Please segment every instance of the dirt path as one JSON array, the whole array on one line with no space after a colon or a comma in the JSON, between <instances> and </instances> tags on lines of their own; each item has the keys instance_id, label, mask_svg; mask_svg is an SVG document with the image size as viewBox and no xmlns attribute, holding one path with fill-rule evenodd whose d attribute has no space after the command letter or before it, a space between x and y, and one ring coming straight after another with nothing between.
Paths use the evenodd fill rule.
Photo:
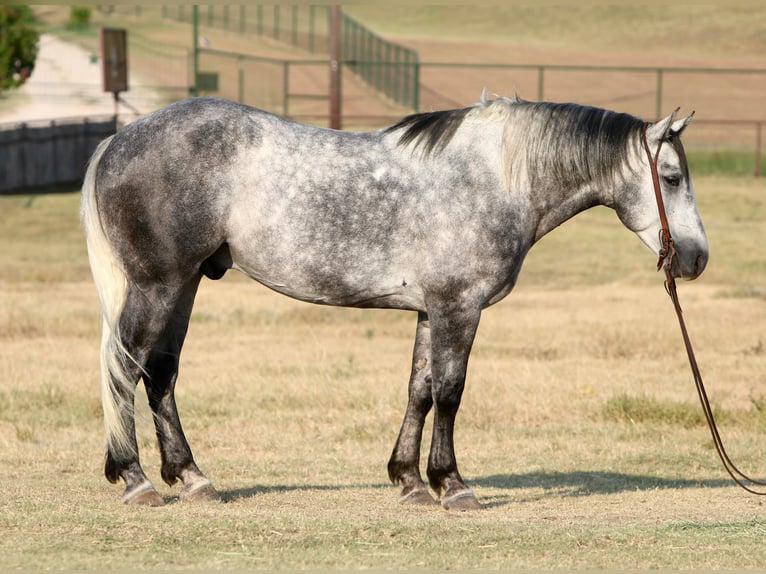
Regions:
<instances>
[{"instance_id":1,"label":"dirt path","mask_svg":"<svg viewBox=\"0 0 766 574\"><path fill-rule=\"evenodd\" d=\"M40 49L33 74L25 85L18 90L6 94L0 101L0 123L23 122L87 116L112 115L115 110L113 96L102 91L100 61L89 51L51 35L43 34L40 39ZM125 102L120 104L118 111L122 119L128 121L161 105L160 95L143 87L140 78L131 72L131 90L122 96Z\"/></svg>"}]
</instances>

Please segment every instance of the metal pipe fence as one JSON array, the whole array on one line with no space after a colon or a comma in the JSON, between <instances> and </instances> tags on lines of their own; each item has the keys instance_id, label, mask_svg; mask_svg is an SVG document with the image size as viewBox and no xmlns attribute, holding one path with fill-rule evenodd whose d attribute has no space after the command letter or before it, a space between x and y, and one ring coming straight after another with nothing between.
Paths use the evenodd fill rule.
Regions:
<instances>
[{"instance_id":1,"label":"metal pipe fence","mask_svg":"<svg viewBox=\"0 0 766 574\"><path fill-rule=\"evenodd\" d=\"M199 25L222 29L269 39L313 53L329 54L330 22L330 6L320 5L266 6L262 5L248 6L207 5L198 7ZM341 29L343 51L342 57L348 70L374 89L398 104L414 109L419 108L418 54L415 50L385 39L375 34L363 25L342 13ZM161 6L161 17L191 23L194 13L189 5Z\"/></svg>"},{"instance_id":2,"label":"metal pipe fence","mask_svg":"<svg viewBox=\"0 0 766 574\"><path fill-rule=\"evenodd\" d=\"M735 81L744 89L756 88L750 91L750 97L763 101L763 95L766 91L766 68L736 68L628 66L529 64L462 63L448 62L424 62L419 65L424 74L433 70L446 77L445 71L461 70L475 75L479 72L489 77L496 77L504 84L518 82L525 87L524 93L535 94L537 100L566 100L563 94L549 95L561 90L555 81L565 74L574 74L596 76L608 75L613 88L605 91L601 85L594 86L596 90L614 93L615 78L621 75L632 76L634 81L625 85L620 96L624 100L643 99L644 115L660 119L665 113L669 92L684 93L678 86L668 86L668 79L674 76L688 77L697 76L697 84L703 84L708 91L719 91L722 97L726 97L726 91L720 89L720 81L711 81L711 77L720 77L724 80ZM645 89L647 76L651 76L654 89L650 92ZM650 114L646 108L648 101L654 104ZM551 78L558 71L558 77Z\"/></svg>"}]
</instances>

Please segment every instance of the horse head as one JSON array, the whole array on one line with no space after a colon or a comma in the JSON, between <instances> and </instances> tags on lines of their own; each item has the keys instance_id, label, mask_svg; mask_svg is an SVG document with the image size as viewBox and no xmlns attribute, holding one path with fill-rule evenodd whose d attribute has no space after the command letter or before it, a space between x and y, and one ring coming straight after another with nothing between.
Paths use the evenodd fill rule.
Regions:
<instances>
[{"instance_id":1,"label":"horse head","mask_svg":"<svg viewBox=\"0 0 766 574\"><path fill-rule=\"evenodd\" d=\"M692 119L693 114L678 120L675 112L661 120L646 127L646 143L653 158L660 147L656 163L660 186L669 228L676 251L672 261L671 271L674 277L694 279L702 273L707 263L709 255L707 238L696 203L687 162L680 136ZM659 254L662 247L661 231L662 227L652 176L650 159L644 149L643 143L639 141L632 161L632 182L616 200L617 213L624 224L636 234L655 254Z\"/></svg>"}]
</instances>

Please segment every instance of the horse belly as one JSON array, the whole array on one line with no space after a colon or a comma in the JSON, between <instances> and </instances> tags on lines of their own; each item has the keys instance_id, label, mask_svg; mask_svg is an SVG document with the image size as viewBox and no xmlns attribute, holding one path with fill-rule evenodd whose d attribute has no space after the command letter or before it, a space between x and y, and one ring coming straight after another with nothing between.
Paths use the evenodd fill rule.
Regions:
<instances>
[{"instance_id":1,"label":"horse belly","mask_svg":"<svg viewBox=\"0 0 766 574\"><path fill-rule=\"evenodd\" d=\"M421 309L423 305L423 296L416 277L406 259L400 256L401 250L389 241L384 241L381 233L334 229L330 230L323 224L305 220L300 222L277 218L271 221L265 217L246 218L247 222L235 216L228 242L234 268L278 292L303 301L340 306ZM394 233L388 228L385 233Z\"/></svg>"},{"instance_id":2,"label":"horse belly","mask_svg":"<svg viewBox=\"0 0 766 574\"><path fill-rule=\"evenodd\" d=\"M323 257L306 257L306 253L292 255L281 252L260 249L255 255L249 250L241 250L230 246L234 269L278 292L299 300L315 303L339 306L414 309L423 309L423 294L413 276L403 271L398 273L387 267L381 266L374 259L356 258L353 263L347 264L337 261L329 261Z\"/></svg>"}]
</instances>

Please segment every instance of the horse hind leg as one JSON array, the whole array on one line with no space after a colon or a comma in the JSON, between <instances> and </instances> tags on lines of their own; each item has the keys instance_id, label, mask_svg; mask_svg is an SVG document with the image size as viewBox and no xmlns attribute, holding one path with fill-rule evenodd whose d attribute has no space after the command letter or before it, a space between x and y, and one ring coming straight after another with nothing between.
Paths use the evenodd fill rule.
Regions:
<instances>
[{"instance_id":1,"label":"horse hind leg","mask_svg":"<svg viewBox=\"0 0 766 574\"><path fill-rule=\"evenodd\" d=\"M408 390L408 402L403 422L388 465L388 471L391 482L402 485L399 501L404 504L424 504L431 505L436 503L429 493L428 488L421 476L419 468L422 434L426 417L433 404L431 386L431 351L430 326L426 313L419 313L418 323L413 352L412 367Z\"/></svg>"},{"instance_id":2,"label":"horse hind leg","mask_svg":"<svg viewBox=\"0 0 766 574\"><path fill-rule=\"evenodd\" d=\"M151 369L157 370L158 345L165 345L164 337L173 318L179 301L189 297L193 300L197 282L189 295L189 286L173 287L158 285L140 286L128 281L124 303L117 319L117 328L107 330L102 346L102 365L106 366L106 373L102 375L102 396L107 442L105 474L109 481L115 483L122 479L126 487L121 499L125 503L159 506L165 503L141 467L135 431L134 393L138 380L142 377L147 380Z\"/></svg>"},{"instance_id":3,"label":"horse hind leg","mask_svg":"<svg viewBox=\"0 0 766 574\"><path fill-rule=\"evenodd\" d=\"M104 420L107 437L107 449L105 459L105 477L112 483L117 483L121 478L126 485L120 500L124 503L157 506L164 506L164 501L144 472L140 464L135 432L134 411L134 391L141 374L140 367L136 364L130 364L121 348L111 353L115 363L119 362L121 371L118 380L113 368L103 375L109 382L110 388L102 392L104 407ZM103 346L108 346L109 336L104 336L107 341Z\"/></svg>"},{"instance_id":4,"label":"horse hind leg","mask_svg":"<svg viewBox=\"0 0 766 574\"><path fill-rule=\"evenodd\" d=\"M180 479L184 485L179 498L187 501L210 500L220 500L220 496L209 479L197 467L182 428L174 396L174 389L178 374L180 353L187 332L193 304L200 278L196 277L183 290L160 338L149 355L144 380L151 409L153 413L156 432L162 461L161 474L163 481L172 486Z\"/></svg>"},{"instance_id":5,"label":"horse hind leg","mask_svg":"<svg viewBox=\"0 0 766 574\"><path fill-rule=\"evenodd\" d=\"M122 479L126 486L121 498L124 503L160 506L164 501L141 467L135 429L135 388L140 378L146 374L147 359L164 329L168 314L166 309L172 308L162 290L155 288L143 289L126 281L125 299L112 326L105 318L102 342L102 398L107 444L105 463L105 477L114 484Z\"/></svg>"}]
</instances>

